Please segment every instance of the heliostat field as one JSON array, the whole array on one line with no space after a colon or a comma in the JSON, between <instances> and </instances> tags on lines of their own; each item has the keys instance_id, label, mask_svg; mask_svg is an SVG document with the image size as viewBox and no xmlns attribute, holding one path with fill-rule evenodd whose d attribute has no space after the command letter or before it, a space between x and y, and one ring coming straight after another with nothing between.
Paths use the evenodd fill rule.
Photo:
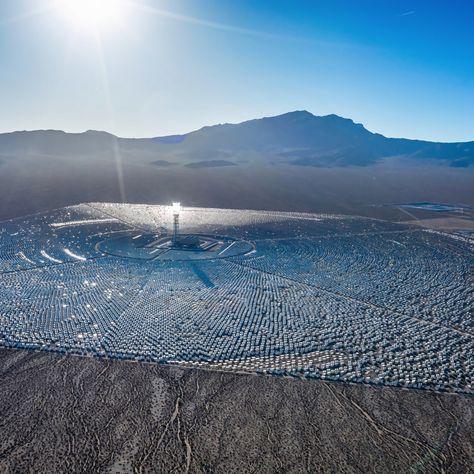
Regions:
<instances>
[{"instance_id":1,"label":"heliostat field","mask_svg":"<svg viewBox=\"0 0 474 474\"><path fill-rule=\"evenodd\" d=\"M474 366L473 350L474 274L474 239L468 234L443 233L371 219L313 214L183 208L180 217L181 246L170 245L173 217L169 206L91 203L0 223L0 341L4 346L47 350L229 370L251 371L472 393Z\"/></svg>"}]
</instances>

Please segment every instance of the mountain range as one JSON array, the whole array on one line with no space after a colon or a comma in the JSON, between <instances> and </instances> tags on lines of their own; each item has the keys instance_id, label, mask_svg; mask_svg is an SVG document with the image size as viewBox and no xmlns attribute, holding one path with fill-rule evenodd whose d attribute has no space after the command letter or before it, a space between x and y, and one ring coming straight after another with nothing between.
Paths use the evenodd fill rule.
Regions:
<instances>
[{"instance_id":1,"label":"mountain range","mask_svg":"<svg viewBox=\"0 0 474 474\"><path fill-rule=\"evenodd\" d=\"M415 159L431 159L450 166L466 167L474 163L474 142L443 143L397 138L388 138L380 134L370 132L362 125L336 115L316 116L306 111L296 111L277 116L251 120L242 123L207 126L187 134L141 139L120 138L108 133L91 130L83 133L68 133L52 130L0 134L0 155L32 153L44 155L78 155L83 156L114 152L117 148L124 153L140 153L171 156L192 161L251 152L264 153L267 159L297 165L326 167L331 166L356 166L372 164L385 158L405 156Z\"/></svg>"},{"instance_id":2,"label":"mountain range","mask_svg":"<svg viewBox=\"0 0 474 474\"><path fill-rule=\"evenodd\" d=\"M107 132L89 131L82 133L68 133L53 130L27 131L0 134L0 182L1 190L0 215L11 215L88 200L121 200L155 202L178 198L191 204L221 207L247 207L252 204L261 208L285 208L289 209L351 211L351 198L357 206L407 199L457 201L474 199L467 183L472 178L474 159L474 141L461 143L443 143L387 137L369 131L362 125L336 115L316 116L306 111L296 111L277 116L252 120L237 124L210 125L183 135L134 139L117 137ZM319 187L319 194L312 195L311 188L316 183ZM357 183L366 189L352 190L353 183ZM389 189L379 189L384 182Z\"/></svg>"}]
</instances>

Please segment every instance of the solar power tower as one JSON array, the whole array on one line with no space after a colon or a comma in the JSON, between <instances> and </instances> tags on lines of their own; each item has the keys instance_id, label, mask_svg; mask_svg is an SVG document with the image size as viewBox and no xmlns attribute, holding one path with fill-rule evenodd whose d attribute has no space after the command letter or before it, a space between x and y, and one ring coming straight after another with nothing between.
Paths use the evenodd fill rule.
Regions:
<instances>
[{"instance_id":1,"label":"solar power tower","mask_svg":"<svg viewBox=\"0 0 474 474\"><path fill-rule=\"evenodd\" d=\"M179 217L181 209L181 204L178 202L173 202L172 205L172 210L174 222L173 224L173 228L172 245L176 245L178 243L179 239Z\"/></svg>"}]
</instances>

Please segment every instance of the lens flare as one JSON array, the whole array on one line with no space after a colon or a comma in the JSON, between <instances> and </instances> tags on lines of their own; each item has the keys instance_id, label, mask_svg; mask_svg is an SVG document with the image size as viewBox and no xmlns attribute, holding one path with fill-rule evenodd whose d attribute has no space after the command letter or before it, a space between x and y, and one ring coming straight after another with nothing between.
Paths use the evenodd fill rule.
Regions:
<instances>
[{"instance_id":1,"label":"lens flare","mask_svg":"<svg viewBox=\"0 0 474 474\"><path fill-rule=\"evenodd\" d=\"M124 0L57 0L57 10L67 21L79 28L97 28L102 29L112 27L120 23L124 18L126 9Z\"/></svg>"}]
</instances>

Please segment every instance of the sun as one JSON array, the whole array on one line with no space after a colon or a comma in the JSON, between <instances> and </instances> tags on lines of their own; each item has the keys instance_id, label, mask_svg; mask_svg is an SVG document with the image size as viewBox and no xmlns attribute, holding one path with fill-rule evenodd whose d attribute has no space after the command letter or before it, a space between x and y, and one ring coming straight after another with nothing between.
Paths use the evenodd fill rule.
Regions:
<instances>
[{"instance_id":1,"label":"sun","mask_svg":"<svg viewBox=\"0 0 474 474\"><path fill-rule=\"evenodd\" d=\"M76 27L82 29L101 29L112 27L117 25L124 19L125 15L126 5L125 0L57 0L57 9L62 17Z\"/></svg>"}]
</instances>

